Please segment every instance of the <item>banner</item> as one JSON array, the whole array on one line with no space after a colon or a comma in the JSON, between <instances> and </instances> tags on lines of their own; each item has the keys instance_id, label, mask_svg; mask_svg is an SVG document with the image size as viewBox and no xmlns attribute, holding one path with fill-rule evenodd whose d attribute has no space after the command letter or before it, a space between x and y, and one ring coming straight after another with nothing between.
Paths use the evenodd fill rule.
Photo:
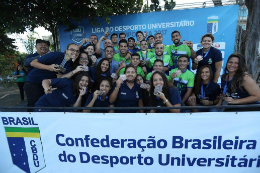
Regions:
<instances>
[{"instance_id":1,"label":"banner","mask_svg":"<svg viewBox=\"0 0 260 173\"><path fill-rule=\"evenodd\" d=\"M88 172L103 173L103 172L110 173L140 173L147 172L152 173L165 172L184 173L182 172L205 173L246 173L258 173L260 169L260 127L259 129L260 119L259 112L220 113L171 114L113 114L57 113L1 113L0 132L1 148L0 152L1 156L0 168L0 172L8 173L31 172L48 173L52 172L59 173L73 172L82 173Z\"/></svg>"}]
</instances>

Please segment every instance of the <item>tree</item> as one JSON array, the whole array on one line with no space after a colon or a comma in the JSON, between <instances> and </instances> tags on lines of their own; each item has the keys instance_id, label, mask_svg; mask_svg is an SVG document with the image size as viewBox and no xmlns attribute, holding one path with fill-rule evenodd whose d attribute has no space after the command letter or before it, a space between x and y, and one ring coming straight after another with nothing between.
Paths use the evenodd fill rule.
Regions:
<instances>
[{"instance_id":1,"label":"tree","mask_svg":"<svg viewBox=\"0 0 260 173\"><path fill-rule=\"evenodd\" d=\"M36 50L35 46L36 44L36 39L39 38L39 34L37 32L31 31L27 36L27 40L21 40L25 47L28 54L33 54Z\"/></svg>"},{"instance_id":2,"label":"tree","mask_svg":"<svg viewBox=\"0 0 260 173\"><path fill-rule=\"evenodd\" d=\"M111 15L134 13L138 12L142 0L129 0L125 1L123 0L118 1L96 0L89 1L83 0L50 0L52 1L43 0L39 1L35 0L2 0L0 9L1 15L0 22L0 26L8 30L8 32L12 32L23 33L27 29L33 30L34 28L42 26L47 30L51 32L53 37L53 43L56 51L58 44L58 24L62 24L67 26L67 31L77 28L77 25L73 25L72 21L80 22L82 18L87 18L92 24L97 25L97 17L103 17L104 21L109 23L110 19L107 17ZM137 10L133 10L134 7Z\"/></svg>"},{"instance_id":3,"label":"tree","mask_svg":"<svg viewBox=\"0 0 260 173\"><path fill-rule=\"evenodd\" d=\"M258 74L256 73L258 70L258 59L260 55L260 49L259 51L260 43L260 17L259 19L260 13L260 1L258 0L246 0L245 3L248 9L248 14L247 25L246 30L243 36L241 44L241 48L240 53L244 55L245 55L249 72L251 74L252 74L254 79L256 79Z\"/></svg>"}]
</instances>

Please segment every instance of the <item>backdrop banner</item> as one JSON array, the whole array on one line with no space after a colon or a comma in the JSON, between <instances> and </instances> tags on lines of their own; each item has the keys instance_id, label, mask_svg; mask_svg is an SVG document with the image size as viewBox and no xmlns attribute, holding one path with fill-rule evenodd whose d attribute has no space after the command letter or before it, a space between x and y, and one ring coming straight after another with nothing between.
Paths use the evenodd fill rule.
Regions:
<instances>
[{"instance_id":1,"label":"backdrop banner","mask_svg":"<svg viewBox=\"0 0 260 173\"><path fill-rule=\"evenodd\" d=\"M260 119L259 112L223 113L169 114L110 114L56 113L1 113L0 132L1 148L0 153L1 157L0 168L0 172L6 173L33 172L48 173L52 172L59 173L75 172L80 173L90 172L101 173L118 173L127 172L142 173L147 172L152 173L165 172L184 173L182 172L205 173L229 173L233 172L238 173L258 173L260 169L260 127L259 129Z\"/></svg>"},{"instance_id":2,"label":"backdrop banner","mask_svg":"<svg viewBox=\"0 0 260 173\"><path fill-rule=\"evenodd\" d=\"M174 44L171 40L171 33L176 30L180 31L182 36L182 40L192 41L194 44L194 49L195 51L203 47L200 43L202 35L208 33L212 33L215 38L215 42L214 47L220 49L222 53L225 63L230 53L231 55L234 51L235 40L239 5L234 5L230 6L223 6L207 8L202 8L182 10L165 11L159 12L143 13L123 15L110 16L111 20L109 24L103 22L103 18L97 18L97 22L102 24L99 26L94 26L86 19L82 19L81 23L74 23L80 26L76 29L69 32L63 32L67 28L63 25L59 25L60 46L62 51L65 51L68 44L73 42L78 44L82 42L83 38L90 38L90 35L97 35L99 39L103 35L107 27L109 28L109 32L118 34L123 32L126 33L127 38L134 37L137 41L135 34L138 31L148 32L148 36L158 33L162 33L164 39L163 43L167 45ZM101 45L103 48L103 43ZM223 66L225 66L224 62Z\"/></svg>"}]
</instances>

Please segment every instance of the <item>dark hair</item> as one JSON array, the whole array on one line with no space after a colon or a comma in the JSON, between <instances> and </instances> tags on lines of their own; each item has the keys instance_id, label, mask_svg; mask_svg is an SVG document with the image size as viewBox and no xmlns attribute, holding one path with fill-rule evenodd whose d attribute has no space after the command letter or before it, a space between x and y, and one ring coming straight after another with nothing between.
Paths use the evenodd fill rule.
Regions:
<instances>
[{"instance_id":1,"label":"dark hair","mask_svg":"<svg viewBox=\"0 0 260 173\"><path fill-rule=\"evenodd\" d=\"M80 52L79 56L75 61L72 66L72 68L73 70L77 68L78 65L79 67L79 63L81 54L86 54L89 62L87 66L91 67L90 66L90 62L87 52L83 51L81 52Z\"/></svg>"},{"instance_id":2,"label":"dark hair","mask_svg":"<svg viewBox=\"0 0 260 173\"><path fill-rule=\"evenodd\" d=\"M205 65L200 68L198 74L197 72L196 81L194 87L194 93L197 94L195 95L200 94L201 89L201 85L203 81L202 82L201 74L203 69L205 68L209 68L210 74L209 82L213 80L213 74L212 69L210 65Z\"/></svg>"},{"instance_id":3,"label":"dark hair","mask_svg":"<svg viewBox=\"0 0 260 173\"><path fill-rule=\"evenodd\" d=\"M110 67L111 69L109 59L105 58L104 58L102 59L101 59L95 69L95 76L97 81L102 77L102 73L105 73L107 75L105 76L110 76ZM106 70L108 71L102 72L101 67L101 63L102 65L103 61L108 61L109 68Z\"/></svg>"},{"instance_id":4,"label":"dark hair","mask_svg":"<svg viewBox=\"0 0 260 173\"><path fill-rule=\"evenodd\" d=\"M114 33L110 36L111 41L113 36L117 36L118 38L118 34Z\"/></svg>"},{"instance_id":5,"label":"dark hair","mask_svg":"<svg viewBox=\"0 0 260 173\"><path fill-rule=\"evenodd\" d=\"M16 70L16 75L19 75L19 71L18 66L21 66L22 68L22 70L25 74L26 76L28 73L23 66L23 65L18 64Z\"/></svg>"},{"instance_id":6,"label":"dark hair","mask_svg":"<svg viewBox=\"0 0 260 173\"><path fill-rule=\"evenodd\" d=\"M140 55L138 53L134 53L131 55L131 59L133 56L138 56L140 60Z\"/></svg>"},{"instance_id":7,"label":"dark hair","mask_svg":"<svg viewBox=\"0 0 260 173\"><path fill-rule=\"evenodd\" d=\"M123 39L119 41L119 48L121 43L126 43L127 45L127 41L124 39Z\"/></svg>"},{"instance_id":8,"label":"dark hair","mask_svg":"<svg viewBox=\"0 0 260 173\"><path fill-rule=\"evenodd\" d=\"M133 40L135 43L135 39L133 37L129 37L128 40L129 43L129 40Z\"/></svg>"},{"instance_id":9,"label":"dark hair","mask_svg":"<svg viewBox=\"0 0 260 173\"><path fill-rule=\"evenodd\" d=\"M115 52L114 48L112 46L108 46L105 48L105 52L107 48L112 48L113 50L113 52Z\"/></svg>"},{"instance_id":10,"label":"dark hair","mask_svg":"<svg viewBox=\"0 0 260 173\"><path fill-rule=\"evenodd\" d=\"M164 67L164 63L163 60L159 59L157 59L154 61L154 65L156 62L161 62L163 65Z\"/></svg>"},{"instance_id":11,"label":"dark hair","mask_svg":"<svg viewBox=\"0 0 260 173\"><path fill-rule=\"evenodd\" d=\"M111 77L102 77L99 82L98 85L100 90L100 86L102 82L103 81L108 81L110 85L110 89L112 89L113 85L112 82Z\"/></svg>"},{"instance_id":12,"label":"dark hair","mask_svg":"<svg viewBox=\"0 0 260 173\"><path fill-rule=\"evenodd\" d=\"M144 39L140 41L140 45L142 42L146 42L146 43L148 42Z\"/></svg>"},{"instance_id":13,"label":"dark hair","mask_svg":"<svg viewBox=\"0 0 260 173\"><path fill-rule=\"evenodd\" d=\"M182 57L186 57L189 62L189 58L190 58L187 54L183 54L179 56L178 59Z\"/></svg>"},{"instance_id":14,"label":"dark hair","mask_svg":"<svg viewBox=\"0 0 260 173\"><path fill-rule=\"evenodd\" d=\"M135 35L136 35L137 38L137 34L140 33L144 36L143 32L141 31L137 31Z\"/></svg>"},{"instance_id":15,"label":"dark hair","mask_svg":"<svg viewBox=\"0 0 260 173\"><path fill-rule=\"evenodd\" d=\"M137 69L131 64L127 65L125 68L125 70L124 75L126 73L127 69L132 67L133 68L135 69L136 75L137 73Z\"/></svg>"},{"instance_id":16,"label":"dark hair","mask_svg":"<svg viewBox=\"0 0 260 173\"><path fill-rule=\"evenodd\" d=\"M93 46L94 52L95 54L95 45L94 45L90 43L91 44L87 44L84 48L84 50L91 46Z\"/></svg>"},{"instance_id":17,"label":"dark hair","mask_svg":"<svg viewBox=\"0 0 260 173\"><path fill-rule=\"evenodd\" d=\"M224 70L223 78L225 79L228 74L227 65L229 61L232 57L235 57L239 59L238 68L238 69L235 74L234 77L233 82L231 84L231 91L234 92L236 91L237 85L240 89L241 88L244 80L244 76L247 75L248 75L247 70L248 70L246 64L245 56L241 55L243 54L234 53L232 54L228 57L228 58L225 69Z\"/></svg>"},{"instance_id":18,"label":"dark hair","mask_svg":"<svg viewBox=\"0 0 260 173\"><path fill-rule=\"evenodd\" d=\"M164 93L165 97L165 98L169 100L170 92L170 87L168 83L167 77L166 76L163 72L155 71L152 75L150 79L151 82L150 93L151 106L157 106L157 101L159 100L157 100L155 95L154 94L154 90L155 88L153 84L153 77L155 74L159 74L162 77L164 84L162 87L162 92Z\"/></svg>"},{"instance_id":19,"label":"dark hair","mask_svg":"<svg viewBox=\"0 0 260 173\"><path fill-rule=\"evenodd\" d=\"M156 37L158 35L162 35L162 37L164 36L160 33L156 33L155 36Z\"/></svg>"},{"instance_id":20,"label":"dark hair","mask_svg":"<svg viewBox=\"0 0 260 173\"><path fill-rule=\"evenodd\" d=\"M214 42L214 38L213 34L209 33L204 35L203 35L201 39L201 43L205 37L209 37L213 40L211 41Z\"/></svg>"},{"instance_id":21,"label":"dark hair","mask_svg":"<svg viewBox=\"0 0 260 173\"><path fill-rule=\"evenodd\" d=\"M97 38L98 41L98 39L97 35L93 35L95 34L92 35L89 37L94 36Z\"/></svg>"},{"instance_id":22,"label":"dark hair","mask_svg":"<svg viewBox=\"0 0 260 173\"><path fill-rule=\"evenodd\" d=\"M120 32L119 37L122 35L126 35L125 36L127 35L125 33L121 33Z\"/></svg>"},{"instance_id":23,"label":"dark hair","mask_svg":"<svg viewBox=\"0 0 260 173\"><path fill-rule=\"evenodd\" d=\"M71 45L78 45L74 43L70 43L69 45L68 43L66 50L68 50Z\"/></svg>"},{"instance_id":24,"label":"dark hair","mask_svg":"<svg viewBox=\"0 0 260 173\"><path fill-rule=\"evenodd\" d=\"M89 77L88 78L88 86L86 87L91 88L91 79L89 74L87 73L89 72L80 72L80 73L76 75L73 81L72 86L74 95L79 95L79 83L83 76Z\"/></svg>"},{"instance_id":25,"label":"dark hair","mask_svg":"<svg viewBox=\"0 0 260 173\"><path fill-rule=\"evenodd\" d=\"M180 32L176 30L172 32L171 35L174 35L172 34L177 33L181 36Z\"/></svg>"},{"instance_id":26,"label":"dark hair","mask_svg":"<svg viewBox=\"0 0 260 173\"><path fill-rule=\"evenodd\" d=\"M155 36L151 35L147 37L147 41L150 40L148 39L152 37L155 38L153 37Z\"/></svg>"}]
</instances>

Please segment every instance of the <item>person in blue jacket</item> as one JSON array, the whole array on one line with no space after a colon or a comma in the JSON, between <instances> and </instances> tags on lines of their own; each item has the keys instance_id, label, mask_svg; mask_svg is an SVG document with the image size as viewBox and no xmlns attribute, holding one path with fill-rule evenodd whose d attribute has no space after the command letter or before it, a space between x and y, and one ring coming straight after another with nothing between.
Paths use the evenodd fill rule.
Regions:
<instances>
[{"instance_id":1,"label":"person in blue jacket","mask_svg":"<svg viewBox=\"0 0 260 173\"><path fill-rule=\"evenodd\" d=\"M108 77L104 77L100 80L99 89L97 90L93 93L88 96L85 106L88 107L108 107L110 106L109 97L110 90L112 89L112 79ZM102 113L106 113L109 111L107 110L83 110L83 112L93 112Z\"/></svg>"},{"instance_id":2,"label":"person in blue jacket","mask_svg":"<svg viewBox=\"0 0 260 173\"><path fill-rule=\"evenodd\" d=\"M81 106L82 98L83 100L84 96L88 94L88 86L90 79L90 78L88 74L89 73L83 72L76 76L74 80L69 79L67 78L45 79L43 80L42 85L44 89L45 94L36 102L35 107L71 107L69 106L79 107ZM35 112L56 112L65 111L67 110L53 109L34 109Z\"/></svg>"},{"instance_id":3,"label":"person in blue jacket","mask_svg":"<svg viewBox=\"0 0 260 173\"><path fill-rule=\"evenodd\" d=\"M32 71L28 74L26 83L25 84L25 90L27 97L28 101L28 105L29 107L33 107L38 100L44 93L44 91L42 87L42 81L45 79L50 79L57 78L57 74L60 73L58 72L63 73L60 67L62 65L65 71L64 74L71 72L72 66L72 62L73 62L78 58L79 52L79 46L73 43L68 45L66 50L65 53L59 52L52 52L32 61L30 65L34 67Z\"/></svg>"},{"instance_id":4,"label":"person in blue jacket","mask_svg":"<svg viewBox=\"0 0 260 173\"><path fill-rule=\"evenodd\" d=\"M168 83L168 81L166 75L162 72L156 71L152 74L151 78L150 97L150 106L153 107L180 107L182 102L178 88L174 87L171 87ZM159 110L151 110L150 113L160 112L161 113L165 113L169 112L174 113L180 113L180 109L163 109ZM161 86L162 90L162 91L155 92L155 88L159 86Z\"/></svg>"},{"instance_id":5,"label":"person in blue jacket","mask_svg":"<svg viewBox=\"0 0 260 173\"><path fill-rule=\"evenodd\" d=\"M142 90L140 87L140 85L135 82L136 77L137 73L136 69L133 65L129 64L131 65L126 66L125 72L126 78L125 82L121 76L118 80L117 80L115 85L112 90L111 94L109 98L111 105L110 107L143 107L142 94ZM131 113L140 112L136 110L127 109L124 109L120 110L116 110L117 113ZM111 110L110 113L114 113L114 110ZM145 111L141 110L140 111L142 113Z\"/></svg>"},{"instance_id":6,"label":"person in blue jacket","mask_svg":"<svg viewBox=\"0 0 260 173\"><path fill-rule=\"evenodd\" d=\"M201 67L197 75L194 89L194 93L187 99L190 100L191 106L212 106L216 105L219 101L219 97L221 93L220 86L216 83L213 80L213 73L210 65L206 65L202 67ZM196 110L191 110L194 112L218 112L218 110L214 108L212 109L201 109L203 108Z\"/></svg>"}]
</instances>

